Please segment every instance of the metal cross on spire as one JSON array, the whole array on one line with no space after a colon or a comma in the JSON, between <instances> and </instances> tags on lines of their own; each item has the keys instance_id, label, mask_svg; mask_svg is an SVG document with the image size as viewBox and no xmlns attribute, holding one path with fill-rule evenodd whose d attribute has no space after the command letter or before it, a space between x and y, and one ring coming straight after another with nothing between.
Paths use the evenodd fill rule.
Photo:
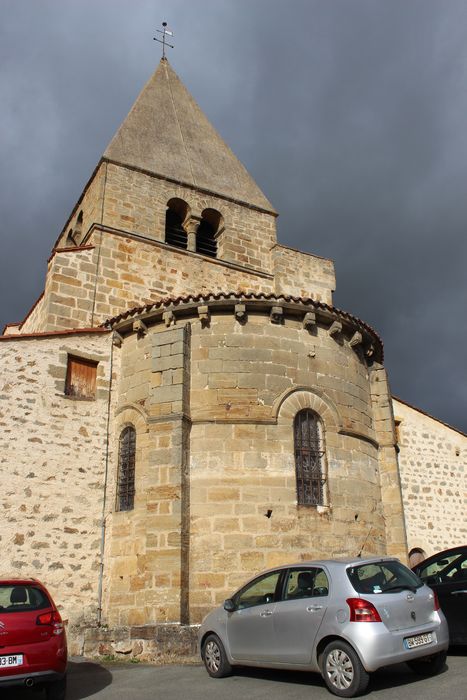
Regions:
<instances>
[{"instance_id":1,"label":"metal cross on spire","mask_svg":"<svg viewBox=\"0 0 467 700\"><path fill-rule=\"evenodd\" d=\"M166 59L165 50L166 46L171 47L169 48L174 48L174 46L166 42L166 37L168 36L173 37L173 32L167 29L167 22L162 22L163 30L156 30L157 33L162 34L162 39L155 37L152 38L157 41L163 45L162 59Z\"/></svg>"}]
</instances>

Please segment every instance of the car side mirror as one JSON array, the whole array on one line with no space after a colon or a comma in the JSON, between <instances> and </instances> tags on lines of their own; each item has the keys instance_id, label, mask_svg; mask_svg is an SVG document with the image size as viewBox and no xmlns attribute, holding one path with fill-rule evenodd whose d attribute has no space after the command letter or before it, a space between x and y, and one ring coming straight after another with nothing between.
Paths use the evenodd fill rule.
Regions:
<instances>
[{"instance_id":1,"label":"car side mirror","mask_svg":"<svg viewBox=\"0 0 467 700\"><path fill-rule=\"evenodd\" d=\"M231 612L235 611L236 607L232 599L226 599L223 604L224 610L228 611L226 612Z\"/></svg>"}]
</instances>

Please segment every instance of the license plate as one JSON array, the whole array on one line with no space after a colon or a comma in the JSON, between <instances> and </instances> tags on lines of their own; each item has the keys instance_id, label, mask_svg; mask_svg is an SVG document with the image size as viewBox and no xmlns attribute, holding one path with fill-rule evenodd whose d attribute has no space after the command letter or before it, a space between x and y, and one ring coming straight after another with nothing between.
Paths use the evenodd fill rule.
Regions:
<instances>
[{"instance_id":1,"label":"license plate","mask_svg":"<svg viewBox=\"0 0 467 700\"><path fill-rule=\"evenodd\" d=\"M4 656L0 656L0 667L12 667L19 666L23 664L23 654L18 654L16 655Z\"/></svg>"},{"instance_id":2,"label":"license plate","mask_svg":"<svg viewBox=\"0 0 467 700\"><path fill-rule=\"evenodd\" d=\"M432 633L428 633L422 634L412 637L406 638L404 640L404 644L407 649L411 649L432 643L433 639L432 637Z\"/></svg>"}]
</instances>

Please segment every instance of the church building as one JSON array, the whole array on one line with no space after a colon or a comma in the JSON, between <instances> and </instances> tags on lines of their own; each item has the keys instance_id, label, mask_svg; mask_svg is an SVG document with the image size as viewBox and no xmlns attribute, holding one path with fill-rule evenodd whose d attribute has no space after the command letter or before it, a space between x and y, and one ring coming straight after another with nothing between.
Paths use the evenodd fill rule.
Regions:
<instances>
[{"instance_id":1,"label":"church building","mask_svg":"<svg viewBox=\"0 0 467 700\"><path fill-rule=\"evenodd\" d=\"M466 505L466 436L390 395L381 338L366 322L333 306L335 279L333 261L277 243L275 209L210 123L169 64L163 59L100 159L54 245L48 264L44 290L23 322L8 324L0 338L0 410L3 526L1 536L5 572L44 580L68 619L73 650L113 650L139 654L171 631L193 630L203 615L256 572L289 561L374 554L393 554L406 562L410 548L418 547L428 553L466 541Z\"/></svg>"}]
</instances>

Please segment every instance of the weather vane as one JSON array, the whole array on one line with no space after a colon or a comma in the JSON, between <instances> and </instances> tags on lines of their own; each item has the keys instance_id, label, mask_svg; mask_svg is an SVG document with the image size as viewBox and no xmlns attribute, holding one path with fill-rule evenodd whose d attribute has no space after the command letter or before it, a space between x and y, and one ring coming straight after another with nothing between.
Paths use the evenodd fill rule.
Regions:
<instances>
[{"instance_id":1,"label":"weather vane","mask_svg":"<svg viewBox=\"0 0 467 700\"><path fill-rule=\"evenodd\" d=\"M152 38L157 41L163 45L162 59L166 59L165 50L166 46L174 49L174 46L166 42L166 37L168 36L173 37L173 32L167 29L167 22L162 22L163 30L156 30L156 32L162 34L162 39L155 37Z\"/></svg>"}]
</instances>

